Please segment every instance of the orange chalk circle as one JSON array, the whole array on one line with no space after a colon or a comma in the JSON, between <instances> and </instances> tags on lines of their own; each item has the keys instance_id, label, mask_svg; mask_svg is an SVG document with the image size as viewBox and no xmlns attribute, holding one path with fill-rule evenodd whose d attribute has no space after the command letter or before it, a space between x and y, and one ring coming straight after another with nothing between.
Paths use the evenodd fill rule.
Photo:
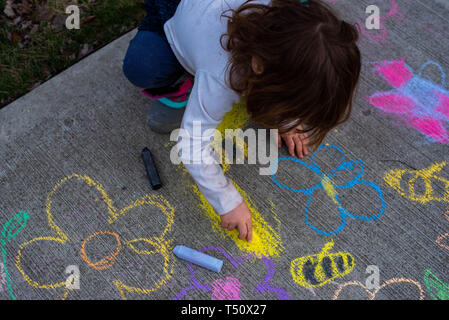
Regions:
<instances>
[{"instance_id":1,"label":"orange chalk circle","mask_svg":"<svg viewBox=\"0 0 449 320\"><path fill-rule=\"evenodd\" d=\"M420 283L416 281L410 279L402 278L394 278L385 282L376 290L372 292L364 285L358 281L351 281L339 286L339 288L334 292L333 300L337 300L340 294L344 288L351 286L358 286L364 289L368 295L369 300L374 300L379 292L384 288L392 284L402 283L406 283L414 285L418 288L420 296L419 295L419 300L424 300L425 295L422 287Z\"/></svg>"},{"instance_id":2,"label":"orange chalk circle","mask_svg":"<svg viewBox=\"0 0 449 320\"><path fill-rule=\"evenodd\" d=\"M447 233L445 234L440 236L436 241L437 244L441 247L445 249L449 250L449 233ZM446 219L449 221L449 212L448 210L445 214ZM446 240L446 243L443 242Z\"/></svg>"},{"instance_id":3,"label":"orange chalk circle","mask_svg":"<svg viewBox=\"0 0 449 320\"><path fill-rule=\"evenodd\" d=\"M119 253L121 249L121 242L118 234L113 232L105 231L101 232L97 232L91 235L85 239L81 246L80 253L82 260L88 264L88 265L97 270L102 270L110 268L114 264ZM85 249L86 244L96 237L103 234L112 235L116 240L117 243L115 252L98 261L94 263L90 261L90 260L87 256Z\"/></svg>"},{"instance_id":4,"label":"orange chalk circle","mask_svg":"<svg viewBox=\"0 0 449 320\"><path fill-rule=\"evenodd\" d=\"M439 237L436 241L437 244L441 247L445 249L449 250L449 233L447 233ZM443 242L446 240L446 243Z\"/></svg>"}]
</instances>

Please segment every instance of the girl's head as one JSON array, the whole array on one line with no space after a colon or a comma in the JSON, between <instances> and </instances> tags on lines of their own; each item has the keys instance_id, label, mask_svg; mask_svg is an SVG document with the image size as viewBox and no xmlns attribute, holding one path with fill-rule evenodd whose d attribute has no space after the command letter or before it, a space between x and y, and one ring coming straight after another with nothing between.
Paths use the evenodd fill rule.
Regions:
<instances>
[{"instance_id":1,"label":"girl's head","mask_svg":"<svg viewBox=\"0 0 449 320\"><path fill-rule=\"evenodd\" d=\"M227 33L221 37L223 48L230 52L231 57L229 65L229 80L231 88L243 96L253 121L265 127L279 129L281 133L288 131L302 124L309 133L312 145L318 146L330 130L348 119L351 111L353 95L360 75L361 63L360 52L356 44L358 33L355 27L338 18L333 9L317 0L310 0L303 2L299 0L272 0L270 6L260 5L248 0L239 8L231 11L233 16L222 15L229 19ZM227 37L226 44L222 41Z\"/></svg>"}]
</instances>

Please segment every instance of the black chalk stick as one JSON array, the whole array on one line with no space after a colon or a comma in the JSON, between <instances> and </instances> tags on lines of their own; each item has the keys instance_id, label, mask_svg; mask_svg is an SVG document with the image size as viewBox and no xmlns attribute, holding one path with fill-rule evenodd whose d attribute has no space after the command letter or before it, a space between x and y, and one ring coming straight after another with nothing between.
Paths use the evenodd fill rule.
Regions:
<instances>
[{"instance_id":1,"label":"black chalk stick","mask_svg":"<svg viewBox=\"0 0 449 320\"><path fill-rule=\"evenodd\" d=\"M161 188L162 186L159 176L154 163L152 157L151 153L149 149L145 147L142 151L142 158L145 165L146 171L151 185L153 190L157 190Z\"/></svg>"}]
</instances>

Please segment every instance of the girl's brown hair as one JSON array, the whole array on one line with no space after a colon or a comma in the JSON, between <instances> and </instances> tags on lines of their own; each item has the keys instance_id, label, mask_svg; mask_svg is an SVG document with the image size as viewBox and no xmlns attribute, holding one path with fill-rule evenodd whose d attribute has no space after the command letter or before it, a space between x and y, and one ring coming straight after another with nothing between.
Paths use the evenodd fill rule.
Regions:
<instances>
[{"instance_id":1,"label":"girl's brown hair","mask_svg":"<svg viewBox=\"0 0 449 320\"><path fill-rule=\"evenodd\" d=\"M232 55L228 65L229 84L232 89L243 96L248 111L253 121L265 127L279 129L281 133L289 131L301 124L311 139L310 145L318 146L332 128L346 121L350 115L354 92L359 79L361 66L361 55L357 46L358 34L356 27L341 20L329 6L317 0L310 0L303 2L299 0L272 0L270 6L254 3L249 0L235 10L231 9L224 12L222 16L228 19L227 33L221 36L221 46ZM252 56L262 62L263 71L260 75L252 71ZM225 14L229 11L233 12L231 16ZM228 40L223 44L225 36Z\"/></svg>"}]
</instances>

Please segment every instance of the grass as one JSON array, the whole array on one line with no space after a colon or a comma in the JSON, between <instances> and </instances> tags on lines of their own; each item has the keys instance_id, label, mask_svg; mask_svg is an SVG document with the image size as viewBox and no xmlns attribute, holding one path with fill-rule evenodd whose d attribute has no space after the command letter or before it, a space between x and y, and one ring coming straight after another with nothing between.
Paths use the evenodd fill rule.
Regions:
<instances>
[{"instance_id":1,"label":"grass","mask_svg":"<svg viewBox=\"0 0 449 320\"><path fill-rule=\"evenodd\" d=\"M8 39L8 33L11 34L21 29L17 26L9 25L0 21L0 108L29 91L34 87L50 78L78 61L78 54L85 43L95 50L110 42L138 25L145 15L141 5L144 1L130 0L98 0L94 1L78 0L78 5L81 11L80 21L90 16L95 16L94 20L81 24L79 30L69 30L64 27L56 31L48 22L40 22L38 32L29 35L30 39L29 44L22 48L16 43ZM66 0L45 1L53 14L65 14L65 7L77 2ZM5 0L0 0L0 10L3 15ZM28 0L37 4L43 2L38 0Z\"/></svg>"}]
</instances>

